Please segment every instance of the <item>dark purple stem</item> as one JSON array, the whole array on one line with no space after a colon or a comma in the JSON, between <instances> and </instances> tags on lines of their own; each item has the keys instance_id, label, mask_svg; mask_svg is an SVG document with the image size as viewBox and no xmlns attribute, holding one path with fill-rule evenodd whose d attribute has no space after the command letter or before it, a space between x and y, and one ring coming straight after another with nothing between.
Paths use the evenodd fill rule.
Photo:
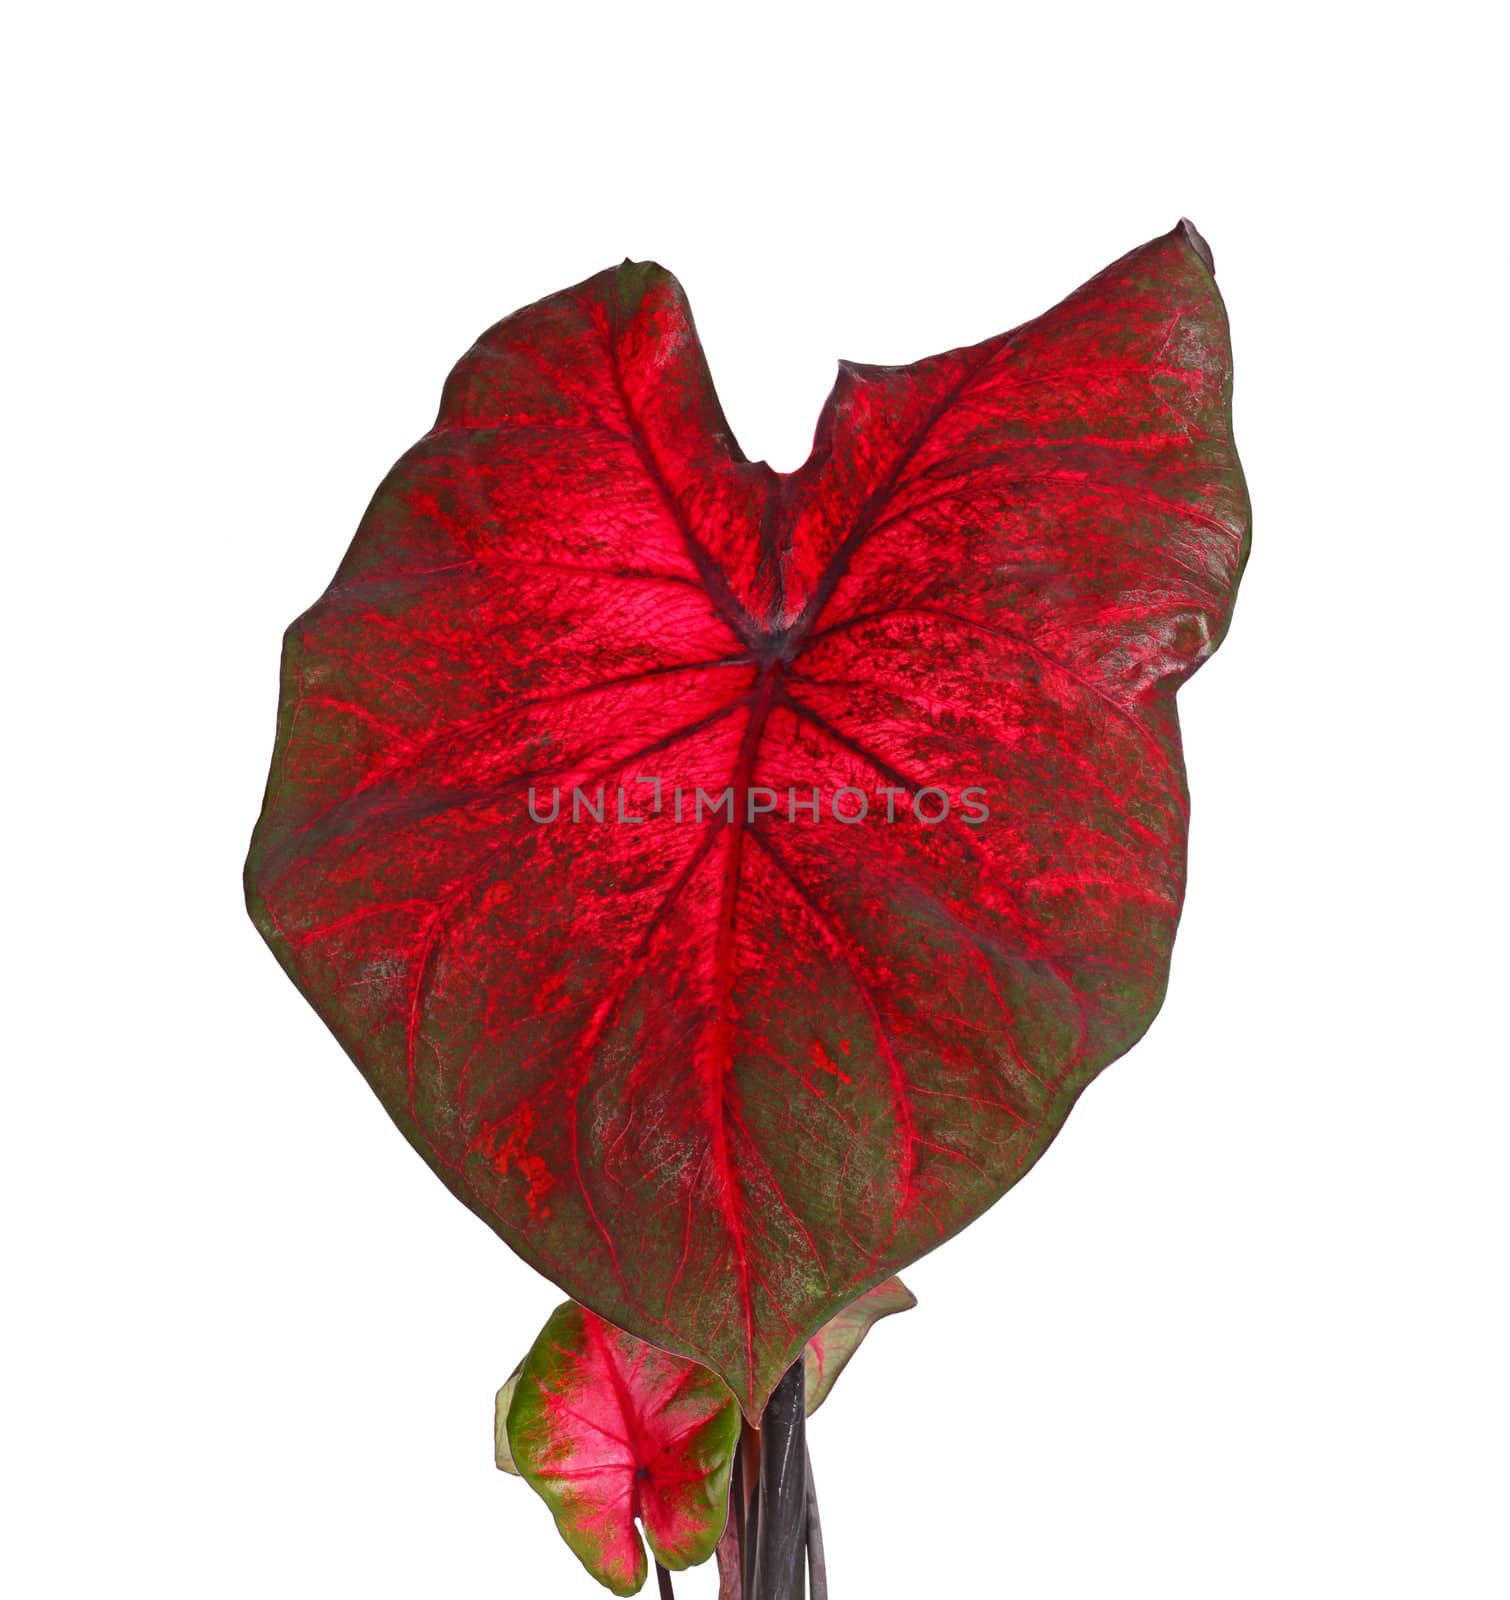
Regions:
<instances>
[{"instance_id":1,"label":"dark purple stem","mask_svg":"<svg viewBox=\"0 0 1510 1600\"><path fill-rule=\"evenodd\" d=\"M821 1525L812 1470L810 1453L805 1453L806 1477L807 1561L811 1600L828 1600L826 1566Z\"/></svg>"},{"instance_id":2,"label":"dark purple stem","mask_svg":"<svg viewBox=\"0 0 1510 1600\"><path fill-rule=\"evenodd\" d=\"M758 1483L747 1536L747 1567L746 1600L802 1600L805 1592L803 1556L807 1542L807 1489L805 1419L805 1364L800 1358L784 1375L764 1409L760 1430L760 1457Z\"/></svg>"}]
</instances>

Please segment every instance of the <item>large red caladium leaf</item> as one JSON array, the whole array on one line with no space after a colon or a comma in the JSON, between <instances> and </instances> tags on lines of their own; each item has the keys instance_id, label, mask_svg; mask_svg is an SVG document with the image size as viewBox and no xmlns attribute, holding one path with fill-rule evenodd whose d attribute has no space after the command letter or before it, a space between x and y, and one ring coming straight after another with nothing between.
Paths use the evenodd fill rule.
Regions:
<instances>
[{"instance_id":1,"label":"large red caladium leaf","mask_svg":"<svg viewBox=\"0 0 1510 1600\"><path fill-rule=\"evenodd\" d=\"M742 458L722 416L680 287L658 266L628 263L506 318L450 375L436 426L385 479L326 595L288 630L273 771L246 871L250 909L269 943L434 1171L528 1261L611 1321L722 1372L752 1418L807 1338L838 1310L976 1217L1032 1166L1089 1080L1142 1035L1161 1003L1184 884L1187 800L1173 692L1223 637L1247 544L1248 503L1230 432L1228 327L1203 243L1186 224L1121 259L1040 319L983 343L899 368L842 365L806 464L788 476Z\"/></svg>"},{"instance_id":2,"label":"large red caladium leaf","mask_svg":"<svg viewBox=\"0 0 1510 1600\"><path fill-rule=\"evenodd\" d=\"M638 1520L657 1562L673 1571L706 1561L713 1553L728 1517L730 1473L740 1434L740 1409L730 1389L711 1371L638 1340L571 1301L552 1314L515 1378L504 1419L510 1466L546 1500L564 1540L592 1574L617 1595L634 1594L648 1575L645 1549L635 1525Z\"/></svg>"}]
</instances>

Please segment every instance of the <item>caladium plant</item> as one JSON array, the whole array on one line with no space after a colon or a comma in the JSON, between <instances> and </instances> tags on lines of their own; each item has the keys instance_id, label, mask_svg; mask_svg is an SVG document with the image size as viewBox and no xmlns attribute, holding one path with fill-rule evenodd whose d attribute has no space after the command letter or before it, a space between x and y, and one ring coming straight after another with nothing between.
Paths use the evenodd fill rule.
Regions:
<instances>
[{"instance_id":1,"label":"caladium plant","mask_svg":"<svg viewBox=\"0 0 1510 1600\"><path fill-rule=\"evenodd\" d=\"M904 367L841 365L806 464L790 475L744 459L722 415L680 286L658 265L626 263L513 314L484 335L449 376L436 424L382 483L329 590L288 630L273 768L245 872L250 910L265 938L435 1173L524 1258L613 1325L717 1372L755 1425L823 1324L981 1213L1034 1164L1094 1075L1138 1040L1161 1004L1183 891L1188 803L1173 693L1223 638L1248 545L1248 501L1231 434L1229 334L1207 247L1185 222L1014 331Z\"/></svg>"}]
</instances>

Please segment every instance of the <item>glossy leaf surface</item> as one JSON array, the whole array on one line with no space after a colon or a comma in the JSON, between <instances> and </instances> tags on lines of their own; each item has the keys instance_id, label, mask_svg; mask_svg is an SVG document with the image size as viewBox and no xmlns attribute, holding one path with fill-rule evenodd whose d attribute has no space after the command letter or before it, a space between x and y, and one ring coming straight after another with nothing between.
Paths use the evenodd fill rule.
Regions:
<instances>
[{"instance_id":1,"label":"glossy leaf surface","mask_svg":"<svg viewBox=\"0 0 1510 1600\"><path fill-rule=\"evenodd\" d=\"M246 873L250 908L268 942L434 1171L528 1261L615 1323L718 1369L752 1418L809 1336L840 1309L975 1218L1033 1165L1090 1079L1142 1035L1162 1000L1184 883L1187 800L1173 692L1224 634L1247 543L1247 500L1230 433L1228 327L1202 242L1186 224L1126 256L1044 316L1010 333L902 368L842 365L806 464L788 476L742 458L723 419L679 285L658 266L627 263L515 314L484 335L448 379L437 425L388 475L326 595L288 630L274 765Z\"/></svg>"},{"instance_id":2,"label":"glossy leaf surface","mask_svg":"<svg viewBox=\"0 0 1510 1600\"><path fill-rule=\"evenodd\" d=\"M806 1410L809 1417L820 1406L874 1324L884 1317L915 1308L918 1301L899 1279L893 1278L875 1287L831 1320L808 1342L804 1352L806 1371Z\"/></svg>"},{"instance_id":3,"label":"glossy leaf surface","mask_svg":"<svg viewBox=\"0 0 1510 1600\"><path fill-rule=\"evenodd\" d=\"M548 1504L565 1541L593 1575L616 1594L634 1594L648 1574L645 1550L635 1525L638 1519L654 1557L670 1571L697 1564L712 1556L727 1517L731 1468L740 1430L739 1405L726 1385L707 1369L657 1349L616 1328L573 1302L554 1312L523 1364L507 1413L508 1445L514 1467Z\"/></svg>"}]
</instances>

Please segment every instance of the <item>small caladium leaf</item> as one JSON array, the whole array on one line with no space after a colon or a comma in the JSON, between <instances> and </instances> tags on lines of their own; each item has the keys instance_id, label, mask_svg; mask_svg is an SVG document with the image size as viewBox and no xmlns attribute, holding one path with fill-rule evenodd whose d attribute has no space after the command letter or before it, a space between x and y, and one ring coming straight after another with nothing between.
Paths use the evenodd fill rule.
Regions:
<instances>
[{"instance_id":1,"label":"small caladium leaf","mask_svg":"<svg viewBox=\"0 0 1510 1600\"><path fill-rule=\"evenodd\" d=\"M1162 1002L1184 885L1188 801L1173 693L1224 636L1248 543L1248 501L1231 434L1228 326L1204 242L1185 224L1122 258L1034 323L905 367L842 365L806 464L787 476L744 458L725 424L679 284L659 266L627 263L512 315L485 335L449 377L436 425L383 482L328 592L288 630L273 769L246 869L249 909L270 945L434 1171L527 1260L610 1321L722 1373L752 1419L810 1337L844 1307L970 1222L1034 1165L1091 1079L1142 1036Z\"/></svg>"},{"instance_id":2,"label":"small caladium leaf","mask_svg":"<svg viewBox=\"0 0 1510 1600\"><path fill-rule=\"evenodd\" d=\"M507 1433L507 1416L523 1367L522 1361L495 1395L494 1426L495 1462L498 1469L518 1477L520 1472L514 1463Z\"/></svg>"},{"instance_id":3,"label":"small caladium leaf","mask_svg":"<svg viewBox=\"0 0 1510 1600\"><path fill-rule=\"evenodd\" d=\"M508 1443L514 1467L547 1503L564 1539L591 1574L617 1595L637 1593L649 1570L636 1521L657 1562L673 1572L706 1561L714 1551L727 1519L731 1467L741 1431L736 1397L716 1375L701 1366L650 1346L572 1302L554 1312L523 1364L506 1416Z\"/></svg>"},{"instance_id":4,"label":"small caladium leaf","mask_svg":"<svg viewBox=\"0 0 1510 1600\"><path fill-rule=\"evenodd\" d=\"M637 1402L647 1378L662 1382L694 1364L663 1353L585 1312L580 1319L567 1319L574 1333L580 1324L582 1337L607 1329L604 1359L596 1362L580 1362L573 1369L571 1407L579 1414L617 1414L626 1399ZM871 1290L829 1322L808 1343L805 1352L806 1413L810 1416L824 1400L876 1320L915 1307L917 1300L899 1279L891 1279ZM508 1432L509 1412L526 1365L523 1361L495 1395L495 1460L499 1469L519 1477ZM581 1481L581 1501L600 1495L611 1498L620 1492L622 1482L614 1471ZM733 1401L732 1393L713 1374L705 1372L699 1391L710 1400ZM589 1385L605 1385L604 1393L587 1403L582 1392ZM725 1565L725 1539L719 1541L721 1572ZM564 1305L557 1316L572 1309Z\"/></svg>"},{"instance_id":5,"label":"small caladium leaf","mask_svg":"<svg viewBox=\"0 0 1510 1600\"><path fill-rule=\"evenodd\" d=\"M841 1373L875 1323L884 1317L917 1307L917 1299L898 1278L892 1278L870 1290L828 1322L808 1343L805 1349L806 1411L810 1417L827 1397Z\"/></svg>"}]
</instances>

